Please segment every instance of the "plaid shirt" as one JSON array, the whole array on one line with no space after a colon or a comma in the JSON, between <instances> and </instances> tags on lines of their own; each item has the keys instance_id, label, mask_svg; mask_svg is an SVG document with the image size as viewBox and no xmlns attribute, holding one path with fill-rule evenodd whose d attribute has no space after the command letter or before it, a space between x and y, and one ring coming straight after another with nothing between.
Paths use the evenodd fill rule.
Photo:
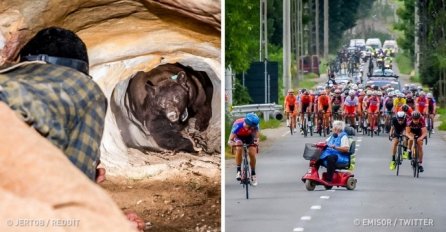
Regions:
<instances>
[{"instance_id":1,"label":"plaid shirt","mask_svg":"<svg viewBox=\"0 0 446 232\"><path fill-rule=\"evenodd\" d=\"M96 167L99 162L99 147L102 136L107 105L107 100L100 88L89 76L68 67L48 64L37 61L21 63L12 68L0 72L0 100L4 102L21 116L23 120L65 153L71 162L87 175L90 179L95 180L96 174Z\"/></svg>"}]
</instances>

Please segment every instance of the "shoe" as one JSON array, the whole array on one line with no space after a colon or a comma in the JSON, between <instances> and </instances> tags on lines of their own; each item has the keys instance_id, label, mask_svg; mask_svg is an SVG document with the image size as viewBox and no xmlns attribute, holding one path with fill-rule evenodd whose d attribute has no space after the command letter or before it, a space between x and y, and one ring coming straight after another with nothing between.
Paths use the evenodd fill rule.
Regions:
<instances>
[{"instance_id":1,"label":"shoe","mask_svg":"<svg viewBox=\"0 0 446 232\"><path fill-rule=\"evenodd\" d=\"M424 172L424 170L423 166L419 165L419 172Z\"/></svg>"},{"instance_id":2,"label":"shoe","mask_svg":"<svg viewBox=\"0 0 446 232\"><path fill-rule=\"evenodd\" d=\"M241 180L241 174L239 170L236 175L236 180L239 181Z\"/></svg>"},{"instance_id":3,"label":"shoe","mask_svg":"<svg viewBox=\"0 0 446 232\"><path fill-rule=\"evenodd\" d=\"M404 151L402 154L402 159L409 159L409 155L407 151Z\"/></svg>"},{"instance_id":4,"label":"shoe","mask_svg":"<svg viewBox=\"0 0 446 232\"><path fill-rule=\"evenodd\" d=\"M257 186L258 184L256 177L256 175L252 175L251 180L252 187L253 186Z\"/></svg>"},{"instance_id":5,"label":"shoe","mask_svg":"<svg viewBox=\"0 0 446 232\"><path fill-rule=\"evenodd\" d=\"M293 129L293 133L296 133L298 131L295 129Z\"/></svg>"},{"instance_id":6,"label":"shoe","mask_svg":"<svg viewBox=\"0 0 446 232\"><path fill-rule=\"evenodd\" d=\"M290 124L288 119L286 122L287 127L290 127Z\"/></svg>"},{"instance_id":7,"label":"shoe","mask_svg":"<svg viewBox=\"0 0 446 232\"><path fill-rule=\"evenodd\" d=\"M389 167L390 170L394 170L396 167L396 162L395 161L391 161Z\"/></svg>"},{"instance_id":8,"label":"shoe","mask_svg":"<svg viewBox=\"0 0 446 232\"><path fill-rule=\"evenodd\" d=\"M435 132L433 128L431 132L433 134L435 134Z\"/></svg>"}]
</instances>

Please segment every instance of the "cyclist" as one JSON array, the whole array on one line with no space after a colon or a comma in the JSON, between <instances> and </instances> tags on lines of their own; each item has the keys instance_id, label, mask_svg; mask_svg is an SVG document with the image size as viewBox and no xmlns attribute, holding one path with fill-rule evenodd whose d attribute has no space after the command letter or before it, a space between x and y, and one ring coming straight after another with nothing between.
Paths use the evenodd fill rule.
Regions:
<instances>
[{"instance_id":1,"label":"cyclist","mask_svg":"<svg viewBox=\"0 0 446 232\"><path fill-rule=\"evenodd\" d=\"M423 141L424 139L427 135L427 131L424 118L422 116L420 112L416 111L415 110L412 114L411 120L407 122L406 133L406 134L409 139L409 147L412 147L412 143L417 142L418 149L417 153L418 155L419 171L423 173L424 169L421 165L423 160ZM414 140L414 136L418 136L417 140L415 141Z\"/></svg>"},{"instance_id":2,"label":"cyclist","mask_svg":"<svg viewBox=\"0 0 446 232\"><path fill-rule=\"evenodd\" d=\"M422 90L419 94L419 95L415 100L415 104L416 108L415 110L419 112L425 117L426 117L428 112L429 102L423 91Z\"/></svg>"},{"instance_id":3,"label":"cyclist","mask_svg":"<svg viewBox=\"0 0 446 232\"><path fill-rule=\"evenodd\" d=\"M415 101L413 97L413 93L412 92L408 92L406 96L406 104L413 109L417 109L415 107Z\"/></svg>"},{"instance_id":4,"label":"cyclist","mask_svg":"<svg viewBox=\"0 0 446 232\"><path fill-rule=\"evenodd\" d=\"M286 116L287 120L287 124L288 128L290 126L294 126L293 130L295 130L296 122L297 111L298 107L298 103L295 94L294 96L294 91L293 89L289 89L288 91L288 95L285 97L284 106ZM290 125L290 116L292 121L293 120L294 120L292 124Z\"/></svg>"},{"instance_id":5,"label":"cyclist","mask_svg":"<svg viewBox=\"0 0 446 232\"><path fill-rule=\"evenodd\" d=\"M409 106L406 104L401 107L401 111L405 112L406 114L407 119L410 120L411 118L412 112L413 114L413 109Z\"/></svg>"},{"instance_id":6,"label":"cyclist","mask_svg":"<svg viewBox=\"0 0 446 232\"><path fill-rule=\"evenodd\" d=\"M331 100L332 108L333 115L338 114L336 115L340 116L340 109L342 109L344 100L342 96L341 95L341 91L340 89L336 89L334 92L335 94L332 98ZM337 117L336 120L339 120Z\"/></svg>"},{"instance_id":7,"label":"cyclist","mask_svg":"<svg viewBox=\"0 0 446 232\"><path fill-rule=\"evenodd\" d=\"M372 124L371 125L372 119L372 114L377 114L373 127L374 127L374 131L372 133L377 131L377 125L379 114L378 115L379 111L380 100L378 96L378 91L373 91L372 94L373 95L369 98L367 98L368 120L370 128L371 130Z\"/></svg>"},{"instance_id":8,"label":"cyclist","mask_svg":"<svg viewBox=\"0 0 446 232\"><path fill-rule=\"evenodd\" d=\"M394 107L393 92L390 92L386 98L385 97L383 105L384 105L383 111L383 115L385 116L385 120L386 124L387 122L388 124L391 119L392 115L392 110ZM388 133L389 128L386 127L386 133Z\"/></svg>"},{"instance_id":9,"label":"cyclist","mask_svg":"<svg viewBox=\"0 0 446 232\"><path fill-rule=\"evenodd\" d=\"M436 112L436 102L434 98L433 97L432 93L428 93L427 95L428 101L428 115L432 120L432 134L434 134L435 133L433 127L434 129L434 120Z\"/></svg>"},{"instance_id":10,"label":"cyclist","mask_svg":"<svg viewBox=\"0 0 446 232\"><path fill-rule=\"evenodd\" d=\"M399 111L401 111L401 107L406 104L406 99L403 97L406 96L402 93L399 93L395 99L394 99L393 103L394 109L393 107L393 112L396 113Z\"/></svg>"},{"instance_id":11,"label":"cyclist","mask_svg":"<svg viewBox=\"0 0 446 232\"><path fill-rule=\"evenodd\" d=\"M300 108L299 110L301 117L301 123L304 122L305 113L308 112L310 112L310 110L312 106L312 99L309 93L306 89L302 89L302 94L300 98L299 104ZM303 125L302 123L300 130L301 128L301 132L303 135L303 129L302 131Z\"/></svg>"},{"instance_id":12,"label":"cyclist","mask_svg":"<svg viewBox=\"0 0 446 232\"><path fill-rule=\"evenodd\" d=\"M356 128L355 117L356 119L356 113L358 110L358 97L355 96L355 93L356 94L354 90L350 90L347 97L345 98L344 105L344 116L346 119L353 117L353 119L349 122L351 126Z\"/></svg>"},{"instance_id":13,"label":"cyclist","mask_svg":"<svg viewBox=\"0 0 446 232\"><path fill-rule=\"evenodd\" d=\"M400 112L397 112L396 116L392 118L390 134L389 138L393 139L392 140L392 159L389 166L390 170L394 170L396 167L395 158L396 150L397 152L398 137L403 135L405 132L407 122L406 118L406 114L402 111L398 111ZM402 157L404 159L408 159L408 155L404 150Z\"/></svg>"},{"instance_id":14,"label":"cyclist","mask_svg":"<svg viewBox=\"0 0 446 232\"><path fill-rule=\"evenodd\" d=\"M259 125L260 119L256 114L252 113L248 113L244 118L237 119L233 124L230 136L229 135L228 144L231 146L237 145L235 153L235 158L237 167L236 170L236 179L241 180L242 147L239 146L245 144L249 146L248 150L248 154L250 158L251 176L251 183L253 186L257 186L257 181L255 169L256 164L256 160L257 148L259 142L260 130Z\"/></svg>"},{"instance_id":15,"label":"cyclist","mask_svg":"<svg viewBox=\"0 0 446 232\"><path fill-rule=\"evenodd\" d=\"M328 128L329 119L328 118L330 112L331 104L330 99L325 91L322 91L320 94L319 98L318 96L318 112L322 114L320 115L326 119L325 121L327 123L320 128L320 129L324 129ZM321 117L321 122L323 122L322 118Z\"/></svg>"}]
</instances>

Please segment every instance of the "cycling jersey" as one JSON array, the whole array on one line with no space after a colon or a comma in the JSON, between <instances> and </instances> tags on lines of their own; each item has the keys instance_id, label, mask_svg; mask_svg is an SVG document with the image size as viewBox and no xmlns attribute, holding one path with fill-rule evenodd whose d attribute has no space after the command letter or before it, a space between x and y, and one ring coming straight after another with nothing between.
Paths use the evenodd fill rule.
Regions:
<instances>
[{"instance_id":1,"label":"cycling jersey","mask_svg":"<svg viewBox=\"0 0 446 232\"><path fill-rule=\"evenodd\" d=\"M393 99L389 98L386 99L384 104L386 109L388 110L386 111L392 111L394 104L394 103Z\"/></svg>"},{"instance_id":2,"label":"cycling jersey","mask_svg":"<svg viewBox=\"0 0 446 232\"><path fill-rule=\"evenodd\" d=\"M380 104L380 101L378 97L374 96L371 97L367 99L368 101L368 108L369 112L375 112L377 111Z\"/></svg>"},{"instance_id":3,"label":"cycling jersey","mask_svg":"<svg viewBox=\"0 0 446 232\"><path fill-rule=\"evenodd\" d=\"M248 129L243 126L244 124L244 118L241 118L234 121L232 128L231 133L236 135L238 137L253 137L256 132L260 130L261 129L257 126L258 127L251 127Z\"/></svg>"},{"instance_id":4,"label":"cycling jersey","mask_svg":"<svg viewBox=\"0 0 446 232\"><path fill-rule=\"evenodd\" d=\"M318 100L322 106L328 106L329 104L329 97L325 95L321 95L323 96L319 96Z\"/></svg>"},{"instance_id":5,"label":"cycling jersey","mask_svg":"<svg viewBox=\"0 0 446 232\"><path fill-rule=\"evenodd\" d=\"M406 100L406 104L412 108L413 109L415 109L415 102L413 98L407 98Z\"/></svg>"},{"instance_id":6,"label":"cycling jersey","mask_svg":"<svg viewBox=\"0 0 446 232\"><path fill-rule=\"evenodd\" d=\"M406 104L406 99L402 98L395 98L393 101L393 105L395 106L397 110L395 111L400 111L402 106Z\"/></svg>"},{"instance_id":7,"label":"cycling jersey","mask_svg":"<svg viewBox=\"0 0 446 232\"><path fill-rule=\"evenodd\" d=\"M425 108L428 106L428 99L425 97L419 97L416 99L417 109L418 111L422 113L424 113Z\"/></svg>"},{"instance_id":8,"label":"cycling jersey","mask_svg":"<svg viewBox=\"0 0 446 232\"><path fill-rule=\"evenodd\" d=\"M308 95L302 95L301 98L301 100L300 100L302 104L304 104L309 105L311 102L311 97Z\"/></svg>"},{"instance_id":9,"label":"cycling jersey","mask_svg":"<svg viewBox=\"0 0 446 232\"><path fill-rule=\"evenodd\" d=\"M285 108L286 112L293 112L297 110L297 100L295 96L293 95L287 95L285 99Z\"/></svg>"},{"instance_id":10,"label":"cycling jersey","mask_svg":"<svg viewBox=\"0 0 446 232\"><path fill-rule=\"evenodd\" d=\"M436 103L435 99L431 98L432 99L428 99L428 113L430 114L434 114L434 106Z\"/></svg>"},{"instance_id":11,"label":"cycling jersey","mask_svg":"<svg viewBox=\"0 0 446 232\"><path fill-rule=\"evenodd\" d=\"M400 124L397 119L396 117L393 117L391 122L393 127L394 127L394 135L402 135L405 130L407 121L405 120L407 119L404 119L403 123Z\"/></svg>"},{"instance_id":12,"label":"cycling jersey","mask_svg":"<svg viewBox=\"0 0 446 232\"><path fill-rule=\"evenodd\" d=\"M332 104L336 106L341 105L342 101L342 96L333 96L332 100Z\"/></svg>"},{"instance_id":13,"label":"cycling jersey","mask_svg":"<svg viewBox=\"0 0 446 232\"><path fill-rule=\"evenodd\" d=\"M407 127L411 128L410 129L410 132L417 136L421 136L422 132L422 128L425 128L425 120L422 116L418 122L419 123L416 123L411 120L407 122Z\"/></svg>"}]
</instances>

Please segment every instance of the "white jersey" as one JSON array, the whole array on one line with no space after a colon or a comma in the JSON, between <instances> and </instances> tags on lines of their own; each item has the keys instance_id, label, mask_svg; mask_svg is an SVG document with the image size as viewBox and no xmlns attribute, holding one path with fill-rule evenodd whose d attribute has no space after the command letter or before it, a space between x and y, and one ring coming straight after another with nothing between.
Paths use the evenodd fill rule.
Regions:
<instances>
[{"instance_id":1,"label":"white jersey","mask_svg":"<svg viewBox=\"0 0 446 232\"><path fill-rule=\"evenodd\" d=\"M358 99L355 95L352 100L351 96L349 96L345 98L344 105L347 106L357 106L358 104Z\"/></svg>"}]
</instances>

